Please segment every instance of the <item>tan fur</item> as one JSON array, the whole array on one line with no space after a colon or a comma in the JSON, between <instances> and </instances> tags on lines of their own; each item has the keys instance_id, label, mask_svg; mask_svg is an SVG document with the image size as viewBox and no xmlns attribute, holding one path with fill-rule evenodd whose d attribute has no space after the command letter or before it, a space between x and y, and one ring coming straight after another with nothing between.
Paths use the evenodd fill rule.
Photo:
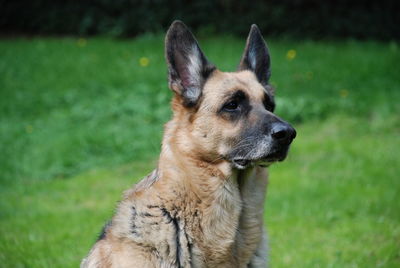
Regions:
<instances>
[{"instance_id":1,"label":"tan fur","mask_svg":"<svg viewBox=\"0 0 400 268\"><path fill-rule=\"evenodd\" d=\"M245 90L255 104L262 101L263 89L251 72L225 73L216 71L204 87L204 104L193 114L188 113L180 103L178 95L173 101L174 118L165 125L165 133L158 168L133 188L125 193L124 198L120 204L104 239L98 241L80 267L240 267L245 267L252 262L255 267L266 267L266 249L263 239L263 210L267 179L266 171L258 166L242 171L233 170L229 162L219 158L229 146L230 137L234 138L241 130L241 124L223 127L227 123L213 115L220 105L223 97L229 91L238 89ZM179 218L180 229L179 242L182 250L177 253L176 227L168 221L160 208L165 208L175 218ZM132 217L141 218L135 222L135 228L140 235L132 234ZM176 258L180 259L180 266L176 262ZM176 254L182 254L180 258Z\"/></svg>"},{"instance_id":2,"label":"tan fur","mask_svg":"<svg viewBox=\"0 0 400 268\"><path fill-rule=\"evenodd\" d=\"M81 268L123 268L127 267L152 268L166 268L191 267L195 268L234 267L266 267L266 238L263 226L263 216L267 179L266 169L259 166L254 162L242 169L233 166L232 159L227 159L234 146L242 146L241 142L247 142L243 135L248 129L263 128L261 117L267 115L276 120L272 112L267 111L264 102L265 96L273 94L272 89L251 71L244 68L248 57L253 65L259 44L264 44L256 26L252 27L239 71L230 73L220 71L209 66L207 70L211 70L207 77L203 77L205 60L194 39L180 22L175 22L167 35L167 62L169 67L170 87L175 93L172 103L173 117L165 126L161 152L157 168L134 187L126 191L110 224L105 229L104 236L98 240L81 264ZM227 116L220 112L235 92L240 91L246 95L246 100L251 108L245 117L228 121ZM178 54L174 54L174 49L181 49ZM251 42L258 42L254 49ZM266 48L261 47L263 53L267 53ZM188 65L182 66L186 58ZM179 48L182 43L187 46Z\"/></svg>"}]
</instances>

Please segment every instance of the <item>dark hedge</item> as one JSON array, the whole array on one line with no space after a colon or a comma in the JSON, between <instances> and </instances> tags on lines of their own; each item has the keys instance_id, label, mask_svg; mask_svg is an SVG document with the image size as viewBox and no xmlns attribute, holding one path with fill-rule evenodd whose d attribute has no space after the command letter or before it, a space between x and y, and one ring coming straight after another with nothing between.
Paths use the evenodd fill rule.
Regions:
<instances>
[{"instance_id":1,"label":"dark hedge","mask_svg":"<svg viewBox=\"0 0 400 268\"><path fill-rule=\"evenodd\" d=\"M257 23L265 35L286 36L301 38L348 38L389 40L394 39L400 39L399 25L400 21L400 1L381 0L369 1L360 1L286 0L256 1L220 0L187 1L179 0L146 0L142 1L132 0L35 0L30 1L6 0L0 0L0 30L1 34L55 35L89 35L104 34L122 37L134 36L146 32L153 32L164 31L174 19L181 19L193 29L205 34L213 33L247 34L250 24Z\"/></svg>"}]
</instances>

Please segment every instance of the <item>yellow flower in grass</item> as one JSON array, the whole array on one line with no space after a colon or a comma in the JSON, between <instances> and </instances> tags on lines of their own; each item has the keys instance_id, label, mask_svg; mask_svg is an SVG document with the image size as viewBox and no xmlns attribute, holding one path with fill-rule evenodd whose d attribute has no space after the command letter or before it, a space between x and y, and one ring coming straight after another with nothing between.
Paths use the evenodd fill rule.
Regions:
<instances>
[{"instance_id":1,"label":"yellow flower in grass","mask_svg":"<svg viewBox=\"0 0 400 268\"><path fill-rule=\"evenodd\" d=\"M149 59L146 57L141 57L139 60L139 62L140 66L145 67L147 67L149 64Z\"/></svg>"},{"instance_id":2,"label":"yellow flower in grass","mask_svg":"<svg viewBox=\"0 0 400 268\"><path fill-rule=\"evenodd\" d=\"M288 51L286 55L287 60L291 61L292 60L295 58L297 53L296 54L296 50L292 49Z\"/></svg>"},{"instance_id":3,"label":"yellow flower in grass","mask_svg":"<svg viewBox=\"0 0 400 268\"><path fill-rule=\"evenodd\" d=\"M340 97L345 98L347 97L349 93L347 89L341 89L339 93L340 95Z\"/></svg>"},{"instance_id":4,"label":"yellow flower in grass","mask_svg":"<svg viewBox=\"0 0 400 268\"><path fill-rule=\"evenodd\" d=\"M80 47L85 47L87 43L87 40L84 38L79 38L77 41L77 45Z\"/></svg>"},{"instance_id":5,"label":"yellow flower in grass","mask_svg":"<svg viewBox=\"0 0 400 268\"><path fill-rule=\"evenodd\" d=\"M26 132L28 133L32 133L33 131L33 126L31 125L27 125L25 128Z\"/></svg>"}]
</instances>

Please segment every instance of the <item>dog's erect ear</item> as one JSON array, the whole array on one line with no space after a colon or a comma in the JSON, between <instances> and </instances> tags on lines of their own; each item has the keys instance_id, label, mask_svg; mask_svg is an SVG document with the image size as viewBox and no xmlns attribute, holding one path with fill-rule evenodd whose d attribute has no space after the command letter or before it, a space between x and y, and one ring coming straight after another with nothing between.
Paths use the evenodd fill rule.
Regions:
<instances>
[{"instance_id":1,"label":"dog's erect ear","mask_svg":"<svg viewBox=\"0 0 400 268\"><path fill-rule=\"evenodd\" d=\"M186 106L194 106L197 102L201 95L202 88L207 78L214 69L215 71L215 66L208 61L201 50L195 38L183 22L179 21L174 21L167 32L165 43L165 52L168 69L169 87L183 98L184 104Z\"/></svg>"},{"instance_id":2,"label":"dog's erect ear","mask_svg":"<svg viewBox=\"0 0 400 268\"><path fill-rule=\"evenodd\" d=\"M238 70L250 70L254 72L257 78L262 85L267 86L269 79L271 75L270 66L270 58L269 51L261 34L257 26L254 23L251 27L250 32L247 39L246 46L239 65Z\"/></svg>"}]
</instances>

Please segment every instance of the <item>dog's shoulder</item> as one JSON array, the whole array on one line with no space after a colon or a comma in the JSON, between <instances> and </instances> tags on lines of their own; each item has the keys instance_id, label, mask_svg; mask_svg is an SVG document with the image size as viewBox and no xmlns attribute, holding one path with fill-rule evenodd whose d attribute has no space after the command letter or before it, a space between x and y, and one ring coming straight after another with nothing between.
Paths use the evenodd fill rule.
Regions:
<instances>
[{"instance_id":1,"label":"dog's shoulder","mask_svg":"<svg viewBox=\"0 0 400 268\"><path fill-rule=\"evenodd\" d=\"M179 211L184 207L178 207L185 198L181 196L177 188L171 189L167 178L161 178L161 175L155 170L123 194L124 196L118 207L111 224L107 229L106 240L123 241L124 245L129 244L139 247L146 252L151 252L155 251L167 263L188 263L190 258L189 255L190 242L184 226L187 222L183 215Z\"/></svg>"}]
</instances>

